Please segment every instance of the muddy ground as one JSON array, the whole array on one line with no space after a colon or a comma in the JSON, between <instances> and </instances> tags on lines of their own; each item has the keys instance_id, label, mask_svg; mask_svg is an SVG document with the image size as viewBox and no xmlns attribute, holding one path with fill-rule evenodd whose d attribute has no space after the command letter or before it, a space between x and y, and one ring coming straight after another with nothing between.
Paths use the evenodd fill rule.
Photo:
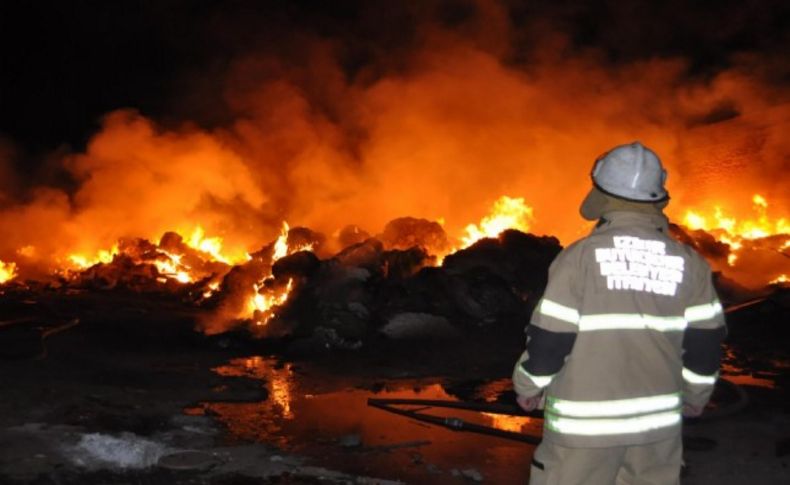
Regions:
<instances>
[{"instance_id":1,"label":"muddy ground","mask_svg":"<svg viewBox=\"0 0 790 485\"><path fill-rule=\"evenodd\" d=\"M70 328L46 338L38 352L23 351L21 340L18 355L0 360L0 484L78 484L417 483L526 483L532 445L486 436L446 430L367 407L367 397L421 397L483 402L512 402L507 377L523 343L518 332L480 332L449 340L375 341L356 351L309 354L285 353L286 343L265 343L229 336L207 338L192 331L192 316L163 301L141 304L122 295L102 299L112 310L91 313ZM687 484L790 484L790 405L786 364L755 372L735 365L744 362L743 352L733 348L726 377L742 384L750 403L737 413L687 426L686 433L694 439L685 454ZM449 415L530 434L539 434L540 420L443 411ZM23 314L18 304L2 307L8 316ZM735 399L722 390L721 401L725 407Z\"/></svg>"}]
</instances>

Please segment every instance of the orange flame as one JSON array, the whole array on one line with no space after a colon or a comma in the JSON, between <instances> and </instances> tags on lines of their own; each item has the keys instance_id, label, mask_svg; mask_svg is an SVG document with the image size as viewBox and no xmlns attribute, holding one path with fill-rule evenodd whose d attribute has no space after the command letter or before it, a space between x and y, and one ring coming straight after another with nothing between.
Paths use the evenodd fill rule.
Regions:
<instances>
[{"instance_id":1,"label":"orange flame","mask_svg":"<svg viewBox=\"0 0 790 485\"><path fill-rule=\"evenodd\" d=\"M284 257L288 254L288 246L287 241L290 228L287 222L283 222L283 225L281 233L274 245L274 250L272 258L272 263Z\"/></svg>"},{"instance_id":2,"label":"orange flame","mask_svg":"<svg viewBox=\"0 0 790 485\"><path fill-rule=\"evenodd\" d=\"M248 318L252 318L256 326L265 326L274 315L274 309L279 306L283 305L287 300L293 287L293 280L289 279L285 288L278 291L268 291L262 294L261 290L264 286L265 280L271 277L271 273L257 283L253 285L254 292L252 297L248 300L247 307ZM278 260L288 255L301 251L310 251L314 248L312 244L308 244L291 247L288 244L288 236L290 229L288 223L284 220L281 232L274 244L271 263L273 264Z\"/></svg>"},{"instance_id":3,"label":"orange flame","mask_svg":"<svg viewBox=\"0 0 790 485\"><path fill-rule=\"evenodd\" d=\"M80 253L69 254L68 259L74 269L86 269L100 263L110 263L119 252L118 246L117 244L108 250L101 250L96 254L92 256L87 256Z\"/></svg>"},{"instance_id":4,"label":"orange flame","mask_svg":"<svg viewBox=\"0 0 790 485\"><path fill-rule=\"evenodd\" d=\"M193 277L189 273L190 268L181 262L183 255L171 254L165 251L161 251L170 259L164 260L155 260L154 263L160 273L181 283L188 283L193 281Z\"/></svg>"},{"instance_id":5,"label":"orange flame","mask_svg":"<svg viewBox=\"0 0 790 485\"><path fill-rule=\"evenodd\" d=\"M0 284L2 284L12 280L17 276L17 268L15 263L11 262L7 263L0 260Z\"/></svg>"},{"instance_id":6,"label":"orange flame","mask_svg":"<svg viewBox=\"0 0 790 485\"><path fill-rule=\"evenodd\" d=\"M769 204L765 197L755 193L752 199L755 218L740 220L734 217L726 215L720 206L714 206L712 215L704 215L700 212L690 210L684 215L683 224L693 230L701 229L712 234L720 240L730 246L730 253L728 257L728 265L734 266L745 241L763 238L774 235L790 234L790 223L785 217L773 220L769 217L767 211ZM785 249L788 245L788 241L785 241L783 247L778 249Z\"/></svg>"},{"instance_id":7,"label":"orange flame","mask_svg":"<svg viewBox=\"0 0 790 485\"><path fill-rule=\"evenodd\" d=\"M223 250L223 239L219 237L207 237L205 231L201 225L196 225L192 231L179 231L178 234L190 234L188 238L182 237L184 244L200 253L203 262L219 262L231 265L239 264L247 261L251 258L248 253L228 253ZM193 268L182 261L185 255L172 253L159 247L157 251L161 257L149 262L154 265L163 277L159 281L165 284L169 279L181 283L191 283L198 279ZM90 256L83 253L73 253L68 255L67 261L62 263L66 270L73 270L80 271L101 263L111 263L121 251L117 243L110 249L103 249ZM27 246L17 251L21 256L29 257L35 254L35 247Z\"/></svg>"},{"instance_id":8,"label":"orange flame","mask_svg":"<svg viewBox=\"0 0 790 485\"><path fill-rule=\"evenodd\" d=\"M478 241L485 238L496 238L499 234L508 229L516 229L526 233L534 221L534 209L526 204L524 198L515 198L504 195L495 201L488 215L484 216L478 224L470 224L465 227L465 233L460 238L460 245L453 247L447 253L437 256L437 264L441 265L447 255L469 247ZM439 218L439 223L444 225L444 218Z\"/></svg>"},{"instance_id":9,"label":"orange flame","mask_svg":"<svg viewBox=\"0 0 790 485\"><path fill-rule=\"evenodd\" d=\"M496 237L502 232L508 229L517 229L524 232L528 231L534 218L532 208L526 205L523 198L512 198L508 196L501 196L494 204L490 214L483 218L478 225L470 224L465 228L466 235L461 237L463 244L463 248L469 247L480 239Z\"/></svg>"},{"instance_id":10,"label":"orange flame","mask_svg":"<svg viewBox=\"0 0 790 485\"><path fill-rule=\"evenodd\" d=\"M223 238L219 237L206 237L205 231L202 226L197 225L188 239L185 239L185 243L194 249L211 256L213 261L222 262L231 265L239 264L250 260L249 254L245 252L234 254L229 254L223 253Z\"/></svg>"},{"instance_id":11,"label":"orange flame","mask_svg":"<svg viewBox=\"0 0 790 485\"><path fill-rule=\"evenodd\" d=\"M255 294L250 300L248 306L248 311L253 314L258 313L261 315L255 322L256 325L261 326L266 324L273 316L272 309L277 306L284 304L287 300L292 288L293 279L289 279L285 289L280 292L269 295L259 293L261 287L257 284L254 285Z\"/></svg>"},{"instance_id":12,"label":"orange flame","mask_svg":"<svg viewBox=\"0 0 790 485\"><path fill-rule=\"evenodd\" d=\"M783 274L770 281L769 284L776 285L790 283L790 279L787 274Z\"/></svg>"},{"instance_id":13,"label":"orange flame","mask_svg":"<svg viewBox=\"0 0 790 485\"><path fill-rule=\"evenodd\" d=\"M216 281L209 283L208 288L202 294L203 298L209 298L219 289L220 283Z\"/></svg>"}]
</instances>

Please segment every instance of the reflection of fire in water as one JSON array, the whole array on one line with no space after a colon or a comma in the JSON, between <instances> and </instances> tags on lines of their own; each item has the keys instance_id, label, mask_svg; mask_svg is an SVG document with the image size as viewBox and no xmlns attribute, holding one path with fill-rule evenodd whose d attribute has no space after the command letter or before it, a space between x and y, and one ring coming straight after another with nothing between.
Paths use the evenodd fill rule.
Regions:
<instances>
[{"instance_id":1,"label":"reflection of fire in water","mask_svg":"<svg viewBox=\"0 0 790 485\"><path fill-rule=\"evenodd\" d=\"M290 364L286 364L279 368L270 360L265 360L259 356L253 356L253 357L242 359L243 365L249 375L267 380L271 401L280 409L282 417L286 419L293 419L293 413L291 409L292 393L292 385L293 373Z\"/></svg>"},{"instance_id":2,"label":"reflection of fire in water","mask_svg":"<svg viewBox=\"0 0 790 485\"><path fill-rule=\"evenodd\" d=\"M294 416L291 409L291 375L290 364L285 366L284 371L272 374L272 379L270 383L272 400L280 407L283 417L287 419L293 419Z\"/></svg>"},{"instance_id":3,"label":"reflection of fire in water","mask_svg":"<svg viewBox=\"0 0 790 485\"><path fill-rule=\"evenodd\" d=\"M533 433L540 428L540 420L522 416L517 416L483 412L482 415L490 422L490 426L506 431L517 432L522 432L527 429ZM512 383L510 379L501 379L492 381L479 387L474 397L476 399L481 399L488 403L495 403L500 395L512 389Z\"/></svg>"},{"instance_id":4,"label":"reflection of fire in water","mask_svg":"<svg viewBox=\"0 0 790 485\"><path fill-rule=\"evenodd\" d=\"M744 242L768 237L773 235L790 234L790 221L783 217L773 221L768 215L768 202L763 196L756 194L752 197L753 209L756 214L756 218L741 220L725 214L720 206L714 206L713 212L705 215L699 211L687 211L683 219L683 224L693 230L701 229L711 234L720 241L729 245L730 251L728 258L728 265L734 266L739 256L739 251L743 248ZM782 246L775 248L780 251L787 248L790 241L785 241Z\"/></svg>"},{"instance_id":5,"label":"reflection of fire in water","mask_svg":"<svg viewBox=\"0 0 790 485\"><path fill-rule=\"evenodd\" d=\"M535 419L533 418L490 413L480 413L490 420L491 426L498 429L515 432L520 432L527 426L534 423Z\"/></svg>"},{"instance_id":6,"label":"reflection of fire in water","mask_svg":"<svg viewBox=\"0 0 790 485\"><path fill-rule=\"evenodd\" d=\"M721 367L721 374L723 378L735 384L773 389L776 387L776 378L787 372L789 365L787 362L773 362L771 363L774 368L773 372L766 371L760 372L753 371L746 368L739 362L736 354L732 348L726 348Z\"/></svg>"},{"instance_id":7,"label":"reflection of fire in water","mask_svg":"<svg viewBox=\"0 0 790 485\"><path fill-rule=\"evenodd\" d=\"M270 401L279 411L282 418L287 419L293 419L294 415L292 409L294 373L289 362L281 366L273 359L264 358L259 355L246 358L234 359L227 364L213 369L219 375L227 377L246 377L259 379L265 382L269 391Z\"/></svg>"}]
</instances>

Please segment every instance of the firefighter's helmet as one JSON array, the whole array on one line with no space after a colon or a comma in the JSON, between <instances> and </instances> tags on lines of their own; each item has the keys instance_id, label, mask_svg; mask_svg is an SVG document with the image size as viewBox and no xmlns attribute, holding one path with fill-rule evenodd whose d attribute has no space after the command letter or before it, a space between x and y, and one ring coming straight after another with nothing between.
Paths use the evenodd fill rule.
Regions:
<instances>
[{"instance_id":1,"label":"firefighter's helmet","mask_svg":"<svg viewBox=\"0 0 790 485\"><path fill-rule=\"evenodd\" d=\"M667 200L669 196L664 186L667 176L659 158L654 152L637 141L632 143L618 146L605 153L596 160L592 172L593 184L604 193L620 198L636 202L657 202Z\"/></svg>"}]
</instances>

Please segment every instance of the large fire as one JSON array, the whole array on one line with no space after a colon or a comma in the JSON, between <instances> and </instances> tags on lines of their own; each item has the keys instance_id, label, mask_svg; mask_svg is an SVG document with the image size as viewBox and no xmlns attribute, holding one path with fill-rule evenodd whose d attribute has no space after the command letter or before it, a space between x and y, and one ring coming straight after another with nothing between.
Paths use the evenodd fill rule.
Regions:
<instances>
[{"instance_id":1,"label":"large fire","mask_svg":"<svg viewBox=\"0 0 790 485\"><path fill-rule=\"evenodd\" d=\"M319 41L293 59L256 51L229 61L205 105L207 119L185 119L176 114L158 121L127 107L108 113L84 147L52 154L41 177L4 177L26 183L0 183L0 256L3 280L45 279L54 273L81 272L125 258L131 263L140 262L166 285L190 285L208 278L200 294L220 291L222 274L251 262L251 255L278 232L284 219L329 235L351 223L371 232L400 217L448 221L442 227L449 239L441 251L459 250L508 227L556 236L566 245L590 229L578 219L578 204L589 187L588 171L595 156L614 145L639 139L661 154L669 172L670 212L691 209L686 225L708 229L730 246L732 264L744 263L748 238L787 232L786 180L787 128L790 112L784 87L768 86L751 64L705 76L694 75L683 58L660 57L643 62L601 63L601 52L567 52L568 39L551 36L531 53L506 48L510 22L462 33L429 28L406 56L350 76L343 48ZM259 280L249 284L250 299L234 308L235 313L264 312L279 302L287 281L276 291ZM744 191L762 195L752 227L731 215L732 207L722 204L719 212L708 211L705 202L722 200L736 205ZM13 152L1 151L0 175L22 163ZM298 249L281 246L261 264L268 265ZM498 40L487 37L492 31L505 36ZM768 218L769 208L779 219Z\"/></svg>"},{"instance_id":2,"label":"large fire","mask_svg":"<svg viewBox=\"0 0 790 485\"><path fill-rule=\"evenodd\" d=\"M122 240L107 249L101 249L93 254L75 252L60 260L61 268L56 272L62 277L70 278L90 268L110 264L118 257L130 257L137 263L148 263L155 269L158 282L165 283L191 284L206 279L202 296L209 299L219 288L222 278L230 268L250 261L252 257L248 251L228 251L223 247L223 237L207 235L203 226L198 224L186 231L166 233L156 245L144 239L134 241ZM753 218L739 218L727 214L720 206L714 205L710 210L690 209L684 213L682 224L689 229L705 231L728 246L727 264L731 267L736 266L745 245L751 247L758 241L763 241L762 246L772 246L774 251L786 253L790 247L790 223L786 217L770 217L768 199L756 193L752 199ZM468 247L483 238L493 238L506 229L517 229L524 232L529 231L536 220L533 209L524 199L504 195L495 200L489 212L478 223L466 225L461 233L451 241L449 250L436 256L439 265L446 255ZM270 269L258 280L250 285L247 302L235 317L249 319L259 326L265 325L272 317L276 308L284 304L293 288L293 280L276 288L265 283L272 278ZM283 221L281 232L273 243L268 268L283 257L301 251L314 251L311 243L288 245L290 225ZM7 283L20 275L17 263L0 261L0 283ZM787 283L787 274L781 273L762 283ZM35 247L27 246L16 251L23 257L35 254Z\"/></svg>"},{"instance_id":3,"label":"large fire","mask_svg":"<svg viewBox=\"0 0 790 485\"><path fill-rule=\"evenodd\" d=\"M87 273L104 288L112 286L127 271L129 285L144 279L207 300L229 290L226 277L242 266L256 274L231 288L245 295L226 309L228 318L248 318L264 327L274 309L300 286L299 280L271 279L271 265L301 249L277 236L285 220L329 236L352 223L371 234L403 215L427 221L445 219L443 247L432 249L436 260L508 228L555 236L566 245L590 229L578 216L578 205L589 187L589 170L595 156L616 144L640 140L660 154L669 172L670 214L689 227L705 230L730 248L719 270L750 269L755 285L785 281L788 271L763 271L770 257L755 265L754 245L774 256L788 252L780 235L788 232L787 160L790 111L787 85L775 82L764 52L742 53L718 70L702 77L682 54L609 59L607 50L577 49L576 38L550 24L514 25L507 2L472 2L475 14L463 21L436 22L432 7L418 7L413 42L369 46L355 37L283 36L276 42L239 42L246 47L223 59L209 78L185 76L168 112L150 111L136 100L103 115L98 130L73 147L26 157L25 147L0 135L0 282L51 281L66 285ZM754 217L746 218L732 208L757 191ZM330 237L321 258L337 254L343 244ZM276 248L261 254L261 244L276 239Z\"/></svg>"},{"instance_id":4,"label":"large fire","mask_svg":"<svg viewBox=\"0 0 790 485\"><path fill-rule=\"evenodd\" d=\"M150 267L155 281L163 285L185 285L202 283L200 296L205 300L210 298L220 289L223 276L234 266L243 265L254 258L250 253L226 253L223 249L223 238L215 236L208 236L201 225L197 225L185 235L172 231L162 236L157 244L145 239L124 239L107 249L100 249L95 254L71 253L60 263L64 266L55 273L64 280L78 279L83 273L98 274L122 260L128 260L138 267ZM285 285L272 285L271 269L276 262L285 257L300 251L314 251L313 243L288 244L290 225L283 221L280 234L272 244L270 258L264 262L267 269L247 288L246 302L230 314L231 318L249 321L258 327L263 327L275 316L277 309L285 303L293 288L294 281L290 278ZM494 202L490 212L476 224L468 224L452 245L452 252L468 247L483 238L493 238L506 229L516 229L526 232L534 220L533 209L526 204L524 199L502 196ZM0 282L12 281L18 274L16 263L0 262ZM25 248L24 253L35 252L30 248Z\"/></svg>"}]
</instances>

